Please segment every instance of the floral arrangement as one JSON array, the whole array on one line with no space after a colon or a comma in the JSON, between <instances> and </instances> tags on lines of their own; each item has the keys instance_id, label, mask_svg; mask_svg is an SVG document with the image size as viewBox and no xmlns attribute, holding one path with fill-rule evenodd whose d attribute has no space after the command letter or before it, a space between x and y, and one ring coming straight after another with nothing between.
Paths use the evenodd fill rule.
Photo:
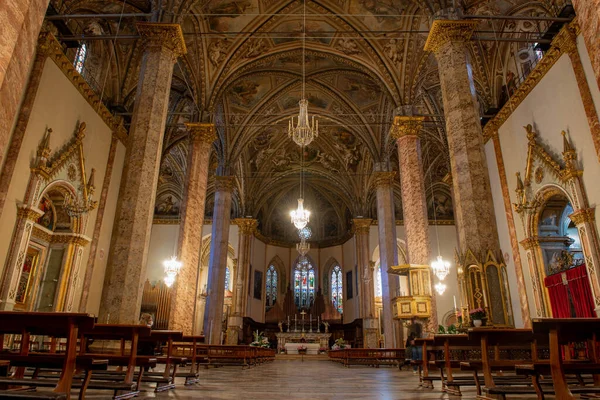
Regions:
<instances>
[{"instance_id":1,"label":"floral arrangement","mask_svg":"<svg viewBox=\"0 0 600 400\"><path fill-rule=\"evenodd\" d=\"M259 333L258 329L253 333L254 337L254 341L249 345L252 346L257 347L270 348L270 344L267 337L265 335L264 337L264 332Z\"/></svg>"},{"instance_id":2,"label":"floral arrangement","mask_svg":"<svg viewBox=\"0 0 600 400\"><path fill-rule=\"evenodd\" d=\"M325 347L321 347L319 350L320 353L325 353L327 350L327 348Z\"/></svg>"},{"instance_id":3,"label":"floral arrangement","mask_svg":"<svg viewBox=\"0 0 600 400\"><path fill-rule=\"evenodd\" d=\"M301 345L297 347L298 351L307 351L307 346L303 345Z\"/></svg>"},{"instance_id":4,"label":"floral arrangement","mask_svg":"<svg viewBox=\"0 0 600 400\"><path fill-rule=\"evenodd\" d=\"M486 315L485 310L481 308L477 308L469 311L470 319L473 320L482 320Z\"/></svg>"},{"instance_id":5,"label":"floral arrangement","mask_svg":"<svg viewBox=\"0 0 600 400\"><path fill-rule=\"evenodd\" d=\"M337 338L335 342L333 346L332 345L332 350L337 350L346 348L346 344L343 338Z\"/></svg>"}]
</instances>

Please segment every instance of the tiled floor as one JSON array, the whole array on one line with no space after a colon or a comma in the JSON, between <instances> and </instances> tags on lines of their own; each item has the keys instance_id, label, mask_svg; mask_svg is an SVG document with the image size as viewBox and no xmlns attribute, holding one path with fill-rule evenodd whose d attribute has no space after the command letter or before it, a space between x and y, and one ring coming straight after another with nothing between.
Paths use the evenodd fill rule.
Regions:
<instances>
[{"instance_id":1,"label":"tiled floor","mask_svg":"<svg viewBox=\"0 0 600 400\"><path fill-rule=\"evenodd\" d=\"M177 389L164 393L154 394L148 386L142 398L208 399L212 400L237 399L258 399L262 400L273 399L379 399L383 400L400 399L415 399L424 400L460 398L443 394L439 391L439 382L436 389L423 389L418 386L418 378L409 371L401 371L390 367L374 368L358 366L349 368L327 361L275 360L277 361L249 369L234 367L204 369L200 370L200 383L188 387L178 384ZM474 399L474 392L466 392L462 399Z\"/></svg>"}]
</instances>

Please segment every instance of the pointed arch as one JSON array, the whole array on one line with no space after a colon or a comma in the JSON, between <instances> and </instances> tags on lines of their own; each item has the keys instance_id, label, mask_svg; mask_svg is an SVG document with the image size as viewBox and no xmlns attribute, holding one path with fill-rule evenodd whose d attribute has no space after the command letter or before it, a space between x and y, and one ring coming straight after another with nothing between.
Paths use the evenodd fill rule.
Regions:
<instances>
[{"instance_id":1,"label":"pointed arch","mask_svg":"<svg viewBox=\"0 0 600 400\"><path fill-rule=\"evenodd\" d=\"M287 285L285 270L285 265L279 256L276 254L266 266L265 273L265 288L266 298L265 307L267 311L278 301L281 303L283 302L283 294L285 293L285 289Z\"/></svg>"}]
</instances>

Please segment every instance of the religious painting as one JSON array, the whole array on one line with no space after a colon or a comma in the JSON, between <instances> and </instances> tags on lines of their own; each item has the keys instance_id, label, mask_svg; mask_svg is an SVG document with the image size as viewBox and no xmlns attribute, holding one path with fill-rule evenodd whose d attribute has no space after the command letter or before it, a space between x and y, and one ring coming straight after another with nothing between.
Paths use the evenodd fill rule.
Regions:
<instances>
[{"instance_id":1,"label":"religious painting","mask_svg":"<svg viewBox=\"0 0 600 400\"><path fill-rule=\"evenodd\" d=\"M247 108L251 108L257 104L271 88L271 82L269 76L263 76L259 77L256 77L251 80L249 79L242 79L233 84L230 91L231 95L231 101L235 104Z\"/></svg>"},{"instance_id":2,"label":"religious painting","mask_svg":"<svg viewBox=\"0 0 600 400\"><path fill-rule=\"evenodd\" d=\"M171 194L165 196L158 200L155 209L155 214L161 216L175 216L179 214L179 207L178 200L173 198Z\"/></svg>"},{"instance_id":3,"label":"religious painting","mask_svg":"<svg viewBox=\"0 0 600 400\"><path fill-rule=\"evenodd\" d=\"M206 11L202 13L209 15L208 19L211 30L219 32L232 31L242 31L244 26L252 19L252 15L243 15L258 12L258 5L256 0L235 0L231 1L213 0L202 6Z\"/></svg>"},{"instance_id":4,"label":"religious painting","mask_svg":"<svg viewBox=\"0 0 600 400\"><path fill-rule=\"evenodd\" d=\"M256 270L254 274L254 284L253 297L258 300L262 300L262 292L263 284L262 279L263 281L263 275L262 271L260 271Z\"/></svg>"},{"instance_id":5,"label":"religious painting","mask_svg":"<svg viewBox=\"0 0 600 400\"><path fill-rule=\"evenodd\" d=\"M31 281L38 263L39 257L39 250L33 247L29 247L26 255L22 269L21 274L17 288L17 294L16 292L15 302L18 304L22 304L26 303L28 292L29 294Z\"/></svg>"},{"instance_id":6,"label":"religious painting","mask_svg":"<svg viewBox=\"0 0 600 400\"><path fill-rule=\"evenodd\" d=\"M44 213L36 222L40 225L49 230L53 231L55 226L55 215L54 208L51 201L48 197L44 195L39 203L38 208Z\"/></svg>"},{"instance_id":7,"label":"religious painting","mask_svg":"<svg viewBox=\"0 0 600 400\"><path fill-rule=\"evenodd\" d=\"M346 271L346 298L349 300L353 298L353 288L352 271L348 271L347 273Z\"/></svg>"},{"instance_id":8,"label":"religious painting","mask_svg":"<svg viewBox=\"0 0 600 400\"><path fill-rule=\"evenodd\" d=\"M307 21L306 23L307 41L315 41L324 44L329 44L331 41L335 31L335 28L329 24L323 21ZM276 45L293 41L300 40L302 36L303 26L303 21L299 19L297 20L288 20L283 22L273 29L280 32L284 32L287 34L275 36L272 39Z\"/></svg>"}]
</instances>

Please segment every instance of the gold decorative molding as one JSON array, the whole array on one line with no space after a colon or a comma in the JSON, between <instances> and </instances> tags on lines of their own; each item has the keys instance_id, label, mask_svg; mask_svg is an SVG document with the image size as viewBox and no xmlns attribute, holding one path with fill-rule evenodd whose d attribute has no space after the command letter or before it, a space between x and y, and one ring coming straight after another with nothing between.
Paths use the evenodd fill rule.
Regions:
<instances>
[{"instance_id":1,"label":"gold decorative molding","mask_svg":"<svg viewBox=\"0 0 600 400\"><path fill-rule=\"evenodd\" d=\"M70 233L59 233L53 232L39 225L34 224L32 236L52 244L72 244L81 246L85 246L91 242L91 239L86 236L80 234Z\"/></svg>"},{"instance_id":2,"label":"gold decorative molding","mask_svg":"<svg viewBox=\"0 0 600 400\"><path fill-rule=\"evenodd\" d=\"M438 225L442 226L446 225L450 226L451 225L455 225L455 221L453 220L442 220L439 219L435 220L428 220L428 225ZM403 226L404 224L404 220L395 220L395 225L398 226ZM378 225L378 220L373 220L370 225Z\"/></svg>"},{"instance_id":3,"label":"gold decorative molding","mask_svg":"<svg viewBox=\"0 0 600 400\"><path fill-rule=\"evenodd\" d=\"M235 177L233 176L215 176L214 187L215 185L215 191L224 191L229 192L233 191L235 184Z\"/></svg>"},{"instance_id":4,"label":"gold decorative molding","mask_svg":"<svg viewBox=\"0 0 600 400\"><path fill-rule=\"evenodd\" d=\"M258 225L258 220L251 218L237 218L232 221L239 227L239 231L241 234L250 235L255 233Z\"/></svg>"},{"instance_id":5,"label":"gold decorative molding","mask_svg":"<svg viewBox=\"0 0 600 400\"><path fill-rule=\"evenodd\" d=\"M417 117L413 116L395 116L394 119L393 125L390 131L390 136L394 139L398 139L405 136L418 136L422 129L423 125L424 117L420 116Z\"/></svg>"},{"instance_id":6,"label":"gold decorative molding","mask_svg":"<svg viewBox=\"0 0 600 400\"><path fill-rule=\"evenodd\" d=\"M72 63L63 52L61 45L51 33L47 32L42 32L38 39L38 51L50 58L70 81L94 110L112 131L114 136L118 138L120 142L126 145L128 140L128 134L123 124L123 118L113 115L103 103L98 95L76 69Z\"/></svg>"},{"instance_id":7,"label":"gold decorative molding","mask_svg":"<svg viewBox=\"0 0 600 400\"><path fill-rule=\"evenodd\" d=\"M356 234L368 234L369 232L370 227L372 223L372 219L364 218L356 218L352 220L353 222L353 232Z\"/></svg>"},{"instance_id":8,"label":"gold decorative molding","mask_svg":"<svg viewBox=\"0 0 600 400\"><path fill-rule=\"evenodd\" d=\"M138 22L135 24L140 35L144 40L146 46L161 47L165 47L173 51L175 59L186 54L187 50L181 26L178 24L143 22Z\"/></svg>"},{"instance_id":9,"label":"gold decorative molding","mask_svg":"<svg viewBox=\"0 0 600 400\"><path fill-rule=\"evenodd\" d=\"M473 33L479 22L471 20L435 20L432 25L426 42L424 48L425 51L435 53L445 44L449 42L468 42L471 38Z\"/></svg>"},{"instance_id":10,"label":"gold decorative molding","mask_svg":"<svg viewBox=\"0 0 600 400\"><path fill-rule=\"evenodd\" d=\"M179 218L156 218L156 216L153 220L153 224L162 225L177 225L181 222ZM204 221L205 226L206 225L206 221Z\"/></svg>"},{"instance_id":11,"label":"gold decorative molding","mask_svg":"<svg viewBox=\"0 0 600 400\"><path fill-rule=\"evenodd\" d=\"M586 209L581 209L570 214L569 217L577 227L578 226L586 222L593 223L595 222L595 207L591 207Z\"/></svg>"},{"instance_id":12,"label":"gold decorative molding","mask_svg":"<svg viewBox=\"0 0 600 400\"><path fill-rule=\"evenodd\" d=\"M396 174L397 173L393 171L389 172L379 171L373 173L373 183L376 188L382 186L389 186L393 185L394 178Z\"/></svg>"},{"instance_id":13,"label":"gold decorative molding","mask_svg":"<svg viewBox=\"0 0 600 400\"><path fill-rule=\"evenodd\" d=\"M215 125L211 123L186 123L185 125L189 132L192 141L199 141L210 144L216 140Z\"/></svg>"},{"instance_id":14,"label":"gold decorative molding","mask_svg":"<svg viewBox=\"0 0 600 400\"><path fill-rule=\"evenodd\" d=\"M18 207L17 213L17 217L20 218L24 218L30 221L34 222L38 220L44 214L43 211L36 208L31 207L23 205L22 205Z\"/></svg>"},{"instance_id":15,"label":"gold decorative molding","mask_svg":"<svg viewBox=\"0 0 600 400\"><path fill-rule=\"evenodd\" d=\"M536 237L528 237L520 242L521 246L522 245L525 250L529 250L535 247L539 247L540 244L538 238Z\"/></svg>"}]
</instances>

